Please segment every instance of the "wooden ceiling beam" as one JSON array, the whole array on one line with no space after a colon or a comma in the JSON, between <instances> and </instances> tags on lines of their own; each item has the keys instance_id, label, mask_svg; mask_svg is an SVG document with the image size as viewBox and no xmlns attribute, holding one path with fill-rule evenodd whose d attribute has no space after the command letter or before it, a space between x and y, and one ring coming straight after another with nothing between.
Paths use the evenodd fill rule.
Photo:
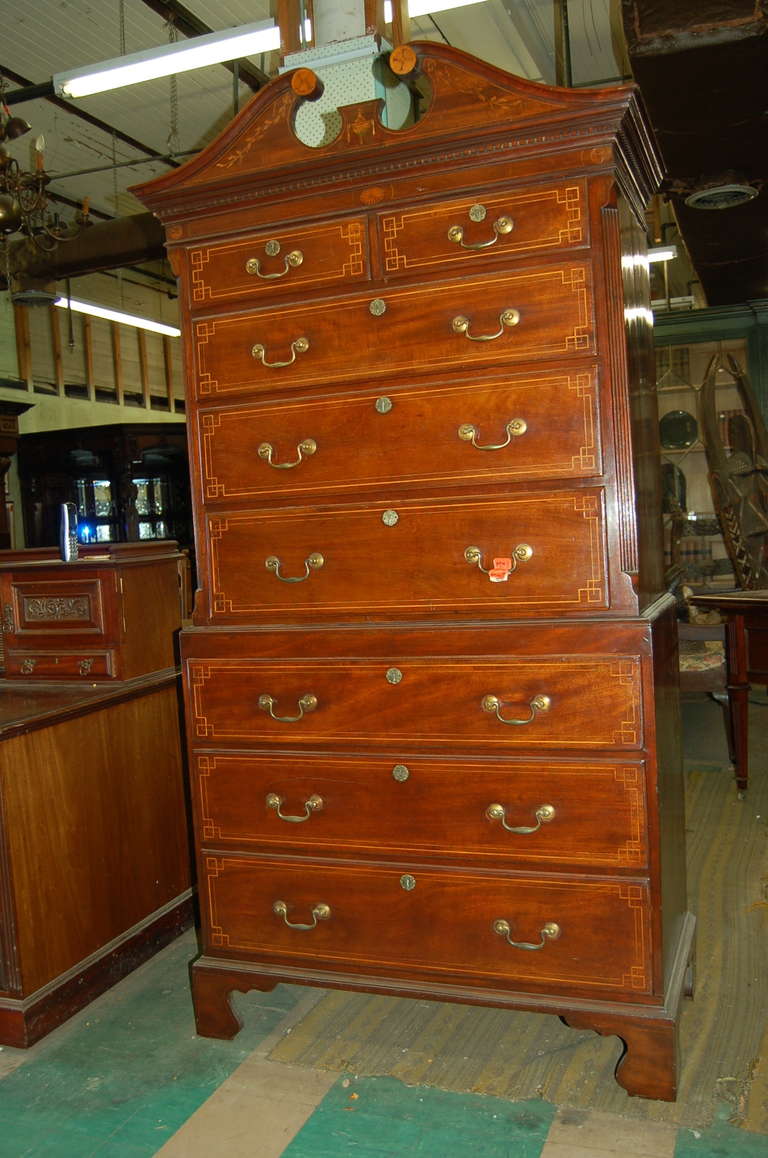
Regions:
<instances>
[{"instance_id":1,"label":"wooden ceiling beam","mask_svg":"<svg viewBox=\"0 0 768 1158\"><path fill-rule=\"evenodd\" d=\"M187 37L211 34L217 31L202 20L177 0L141 0L144 4L168 23L173 23L178 30ZM231 73L237 71L237 76L254 91L258 91L269 79L267 74L245 61L230 62L222 62Z\"/></svg>"}]
</instances>

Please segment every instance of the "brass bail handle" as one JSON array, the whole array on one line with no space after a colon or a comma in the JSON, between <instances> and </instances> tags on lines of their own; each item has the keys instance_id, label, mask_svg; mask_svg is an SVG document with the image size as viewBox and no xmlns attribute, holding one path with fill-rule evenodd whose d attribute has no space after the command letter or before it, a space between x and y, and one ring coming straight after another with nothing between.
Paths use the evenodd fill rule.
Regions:
<instances>
[{"instance_id":1,"label":"brass bail handle","mask_svg":"<svg viewBox=\"0 0 768 1158\"><path fill-rule=\"evenodd\" d=\"M287 915L288 911L288 907L287 903L281 900L276 900L272 906L274 914L281 917L286 926L299 931L309 931L317 927L318 922L329 919L331 915L331 907L322 901L314 905L311 911L312 919L312 924L298 923L289 921Z\"/></svg>"},{"instance_id":2,"label":"brass bail handle","mask_svg":"<svg viewBox=\"0 0 768 1158\"><path fill-rule=\"evenodd\" d=\"M305 570L303 575L291 577L282 575L280 571L282 565L279 557L273 555L266 558L265 563L265 567L277 577L281 581L287 583L297 583L305 581L314 570L318 570L323 567L325 560L323 555L319 552L312 552L304 561Z\"/></svg>"},{"instance_id":3,"label":"brass bail handle","mask_svg":"<svg viewBox=\"0 0 768 1158\"><path fill-rule=\"evenodd\" d=\"M551 804L543 804L537 807L534 813L536 824L532 826L513 826L507 823L506 816L506 809L499 803L491 803L486 810L486 816L492 820L499 820L503 828L510 833L524 835L532 834L540 830L542 825L550 822L555 818L556 810Z\"/></svg>"},{"instance_id":4,"label":"brass bail handle","mask_svg":"<svg viewBox=\"0 0 768 1158\"><path fill-rule=\"evenodd\" d=\"M493 921L492 928L494 933L505 938L508 944L517 949L533 951L541 950L547 942L557 939L562 931L557 923L549 921L544 924L539 931L541 940L537 943L515 941L511 939L511 927L508 921L500 918Z\"/></svg>"},{"instance_id":5,"label":"brass bail handle","mask_svg":"<svg viewBox=\"0 0 768 1158\"><path fill-rule=\"evenodd\" d=\"M454 317L451 324L453 332L458 335L464 335L469 341L482 342L495 340L502 336L506 328L516 326L520 321L520 314L517 309L507 308L500 313L499 318L500 328L494 334L474 335L470 333L471 320L462 314Z\"/></svg>"},{"instance_id":6,"label":"brass bail handle","mask_svg":"<svg viewBox=\"0 0 768 1158\"><path fill-rule=\"evenodd\" d=\"M486 568L483 564L483 558L481 550L475 546L468 546L464 552L465 560L472 565L476 565L482 573L488 575L492 582L499 582L506 581L510 575L516 571L519 563L530 561L534 553L533 549L529 544L520 543L513 550L511 556L505 557L493 557L493 566Z\"/></svg>"},{"instance_id":7,"label":"brass bail handle","mask_svg":"<svg viewBox=\"0 0 768 1158\"><path fill-rule=\"evenodd\" d=\"M295 249L284 256L284 268L275 272L267 273L262 272L260 259L256 257L249 258L245 264L245 269L248 274L256 276L264 280L274 280L284 276L293 269L297 268L303 263L304 257L301 250ZM266 257L275 257L279 255L281 248L280 243L274 239L266 242L264 249Z\"/></svg>"},{"instance_id":8,"label":"brass bail handle","mask_svg":"<svg viewBox=\"0 0 768 1158\"><path fill-rule=\"evenodd\" d=\"M458 427L457 434L460 440L469 442L478 450L496 451L506 448L510 443L513 437L519 437L527 432L527 424L524 419L514 418L505 424L506 439L502 442L494 444L482 444L477 442L478 431L476 425L469 423L465 423Z\"/></svg>"},{"instance_id":9,"label":"brass bail handle","mask_svg":"<svg viewBox=\"0 0 768 1158\"><path fill-rule=\"evenodd\" d=\"M290 345L291 353L290 359L284 361L268 362L266 359L266 348L263 344L259 343L254 344L251 349L251 355L262 363L267 368L282 368L290 366L295 362L297 353L305 353L309 348L309 340L303 336L293 340Z\"/></svg>"},{"instance_id":10,"label":"brass bail handle","mask_svg":"<svg viewBox=\"0 0 768 1158\"><path fill-rule=\"evenodd\" d=\"M551 698L545 694L537 694L529 702L530 715L526 718L520 719L515 718L507 719L501 715L502 702L495 694L487 694L481 701L482 710L489 713L494 713L499 721L506 725L522 726L530 724L536 718L537 714L549 712L551 705Z\"/></svg>"},{"instance_id":11,"label":"brass bail handle","mask_svg":"<svg viewBox=\"0 0 768 1158\"><path fill-rule=\"evenodd\" d=\"M302 823L310 819L314 813L322 810L324 803L323 799L317 794L312 794L304 803L304 815L297 815L285 814L280 810L285 799L276 793L271 792L266 795L266 807L276 812L280 820L290 823Z\"/></svg>"},{"instance_id":12,"label":"brass bail handle","mask_svg":"<svg viewBox=\"0 0 768 1158\"><path fill-rule=\"evenodd\" d=\"M275 714L274 707L276 703L275 698L268 694L259 695L258 707L273 719L279 722L296 722L302 719L304 715L314 711L318 705L318 698L312 693L306 693L297 700L298 714L293 716L280 716Z\"/></svg>"},{"instance_id":13,"label":"brass bail handle","mask_svg":"<svg viewBox=\"0 0 768 1158\"><path fill-rule=\"evenodd\" d=\"M262 442L257 449L257 455L270 466L276 469L289 469L299 466L305 458L314 455L317 450L317 442L310 437L302 440L297 444L296 451L298 457L293 461L277 463L273 461L274 446L268 442Z\"/></svg>"},{"instance_id":14,"label":"brass bail handle","mask_svg":"<svg viewBox=\"0 0 768 1158\"><path fill-rule=\"evenodd\" d=\"M464 227L460 224L451 225L447 235L450 241L455 243L468 250L479 250L486 249L496 244L501 236L510 234L514 227L514 221L510 216L503 214L492 223L493 236L486 240L472 243L464 242ZM485 207L481 205L473 205L467 214L473 222L479 222L484 220L487 214Z\"/></svg>"}]
</instances>

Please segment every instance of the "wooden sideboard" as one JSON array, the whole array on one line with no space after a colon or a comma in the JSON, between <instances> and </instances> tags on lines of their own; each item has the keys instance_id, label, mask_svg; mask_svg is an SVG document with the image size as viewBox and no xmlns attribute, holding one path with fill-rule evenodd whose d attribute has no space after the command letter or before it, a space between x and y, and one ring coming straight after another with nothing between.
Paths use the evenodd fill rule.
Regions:
<instances>
[{"instance_id":1,"label":"wooden sideboard","mask_svg":"<svg viewBox=\"0 0 768 1158\"><path fill-rule=\"evenodd\" d=\"M397 50L399 73L413 72L430 101L420 120L397 131L381 123L377 101L344 107L336 140L314 149L294 135L296 106L321 90L309 69L287 73L263 88L220 137L184 166L134 190L166 225L169 254L181 285L199 581L193 627L181 634L201 898L203 954L192 967L198 1031L230 1037L240 1025L229 1006L230 992L296 982L550 1012L624 1040L628 1050L616 1077L632 1093L668 1100L676 1095L676 1020L694 928L686 903L675 622L663 585L657 425L643 209L662 177L655 148L634 89L564 90L517 79L445 45L416 44Z\"/></svg>"},{"instance_id":2,"label":"wooden sideboard","mask_svg":"<svg viewBox=\"0 0 768 1158\"><path fill-rule=\"evenodd\" d=\"M176 636L181 624L181 565L185 560L174 541L102 544L82 546L77 560L64 563L52 547L0 552L0 596L6 679L98 681L132 679L140 675L173 667L176 662Z\"/></svg>"},{"instance_id":3,"label":"wooden sideboard","mask_svg":"<svg viewBox=\"0 0 768 1158\"><path fill-rule=\"evenodd\" d=\"M0 1043L17 1047L28 1046L62 1022L161 948L192 921L191 880L179 722L178 677L174 669L119 683L83 686L0 680Z\"/></svg>"}]
</instances>

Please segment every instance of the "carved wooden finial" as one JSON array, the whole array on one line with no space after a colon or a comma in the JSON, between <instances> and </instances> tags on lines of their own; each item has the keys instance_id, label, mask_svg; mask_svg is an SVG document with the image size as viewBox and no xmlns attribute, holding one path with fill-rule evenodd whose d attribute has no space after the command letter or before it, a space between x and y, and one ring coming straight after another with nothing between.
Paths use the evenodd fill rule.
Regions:
<instances>
[{"instance_id":1,"label":"carved wooden finial","mask_svg":"<svg viewBox=\"0 0 768 1158\"><path fill-rule=\"evenodd\" d=\"M317 100L323 92L323 84L319 76L309 68L300 67L291 75L291 88L295 95L305 100Z\"/></svg>"},{"instance_id":2,"label":"carved wooden finial","mask_svg":"<svg viewBox=\"0 0 768 1158\"><path fill-rule=\"evenodd\" d=\"M390 68L396 75L403 76L410 74L415 69L417 62L416 52L408 45L398 45L391 52L389 58L389 64Z\"/></svg>"}]
</instances>

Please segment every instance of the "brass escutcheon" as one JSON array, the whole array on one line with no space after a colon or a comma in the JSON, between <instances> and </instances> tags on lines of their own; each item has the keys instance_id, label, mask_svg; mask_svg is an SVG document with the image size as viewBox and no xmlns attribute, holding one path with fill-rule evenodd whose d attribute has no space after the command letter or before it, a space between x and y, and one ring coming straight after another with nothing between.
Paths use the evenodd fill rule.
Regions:
<instances>
[{"instance_id":1,"label":"brass escutcheon","mask_svg":"<svg viewBox=\"0 0 768 1158\"><path fill-rule=\"evenodd\" d=\"M378 413L383 414L389 413L392 410L393 406L392 400L385 396L377 397L375 404L375 408Z\"/></svg>"},{"instance_id":2,"label":"brass escutcheon","mask_svg":"<svg viewBox=\"0 0 768 1158\"><path fill-rule=\"evenodd\" d=\"M380 298L378 298L371 301L369 305L369 312L375 317L380 317L386 312L387 306L385 300Z\"/></svg>"},{"instance_id":3,"label":"brass escutcheon","mask_svg":"<svg viewBox=\"0 0 768 1158\"><path fill-rule=\"evenodd\" d=\"M403 678L403 674L401 670L395 667L390 667L386 673L386 679L388 683L395 685L401 682Z\"/></svg>"},{"instance_id":4,"label":"brass escutcheon","mask_svg":"<svg viewBox=\"0 0 768 1158\"><path fill-rule=\"evenodd\" d=\"M406 891L412 891L416 886L416 880L414 876L410 874L403 874L400 878L400 886Z\"/></svg>"},{"instance_id":5,"label":"brass escutcheon","mask_svg":"<svg viewBox=\"0 0 768 1158\"><path fill-rule=\"evenodd\" d=\"M394 509L388 509L383 512L381 517L382 521L386 526L391 527L395 525L399 522L399 515Z\"/></svg>"},{"instance_id":6,"label":"brass escutcheon","mask_svg":"<svg viewBox=\"0 0 768 1158\"><path fill-rule=\"evenodd\" d=\"M400 764L396 764L392 770L392 775L395 780L399 782L404 782L410 777L410 771L407 766Z\"/></svg>"}]
</instances>

